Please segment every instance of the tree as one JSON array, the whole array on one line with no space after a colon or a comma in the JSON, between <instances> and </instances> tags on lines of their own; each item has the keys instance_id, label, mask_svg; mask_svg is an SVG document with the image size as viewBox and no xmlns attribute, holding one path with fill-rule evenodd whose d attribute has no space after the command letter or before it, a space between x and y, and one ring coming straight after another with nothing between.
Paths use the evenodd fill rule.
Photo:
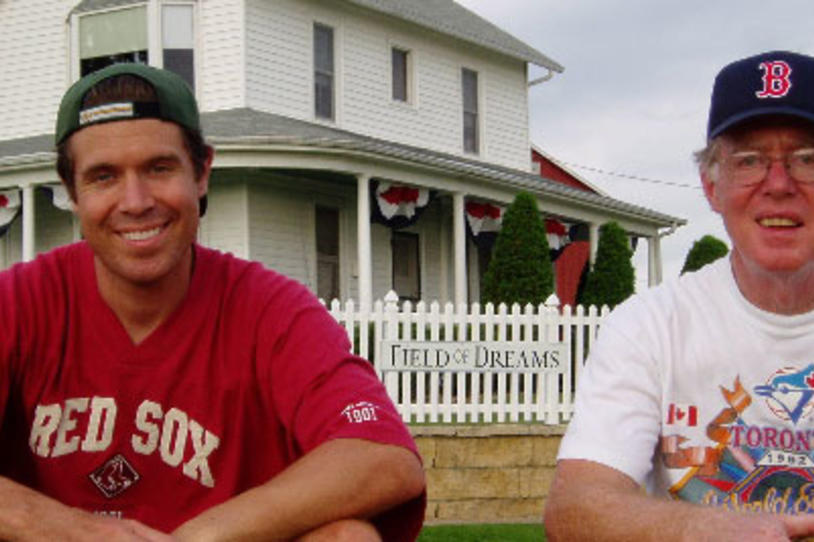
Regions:
<instances>
[{"instance_id":1,"label":"tree","mask_svg":"<svg viewBox=\"0 0 814 542\"><path fill-rule=\"evenodd\" d=\"M631 260L633 254L627 235L620 225L615 222L609 222L601 226L595 263L587 276L585 288L579 301L584 305L594 305L598 306L607 305L612 308L634 293L635 273Z\"/></svg>"},{"instance_id":2,"label":"tree","mask_svg":"<svg viewBox=\"0 0 814 542\"><path fill-rule=\"evenodd\" d=\"M682 275L686 272L696 271L707 264L727 255L728 253L728 247L723 241L711 235L705 235L695 242L687 254L681 273Z\"/></svg>"},{"instance_id":3,"label":"tree","mask_svg":"<svg viewBox=\"0 0 814 542\"><path fill-rule=\"evenodd\" d=\"M491 259L484 277L482 297L484 302L505 303L535 304L543 303L554 290L554 276L543 219L538 211L536 198L529 193L521 192L516 197L505 213L500 231L495 242Z\"/></svg>"}]
</instances>

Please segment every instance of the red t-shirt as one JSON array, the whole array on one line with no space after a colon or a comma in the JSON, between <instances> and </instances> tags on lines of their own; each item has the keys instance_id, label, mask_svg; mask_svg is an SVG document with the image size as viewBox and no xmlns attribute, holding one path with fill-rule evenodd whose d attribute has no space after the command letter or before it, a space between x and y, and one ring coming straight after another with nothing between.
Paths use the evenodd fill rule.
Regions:
<instances>
[{"instance_id":1,"label":"red t-shirt","mask_svg":"<svg viewBox=\"0 0 814 542\"><path fill-rule=\"evenodd\" d=\"M68 504L99 513L139 520L166 533L204 510L250 488L263 484L304 454L329 439L348 437L399 445L414 451L416 447L368 362L350 354L346 333L303 286L259 265L195 245L196 263L188 294L171 316L146 339L136 346L97 290L92 252L86 243L80 243L60 248L0 274L0 473ZM386 540L414 540L423 521L424 497L387 513L378 523Z\"/></svg>"}]
</instances>

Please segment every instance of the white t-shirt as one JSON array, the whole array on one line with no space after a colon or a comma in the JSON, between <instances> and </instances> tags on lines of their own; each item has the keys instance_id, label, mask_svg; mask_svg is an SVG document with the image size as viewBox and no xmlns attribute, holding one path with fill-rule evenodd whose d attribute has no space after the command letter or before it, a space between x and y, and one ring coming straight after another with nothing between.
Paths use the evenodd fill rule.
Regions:
<instances>
[{"instance_id":1,"label":"white t-shirt","mask_svg":"<svg viewBox=\"0 0 814 542\"><path fill-rule=\"evenodd\" d=\"M587 459L618 469L640 483L646 483L651 493L739 510L766 510L791 513L814 512L814 312L786 317L761 310L746 301L738 289L727 257L697 271L636 296L617 307L605 321L588 360L578 388L575 414L560 448L558 459Z\"/></svg>"}]
</instances>

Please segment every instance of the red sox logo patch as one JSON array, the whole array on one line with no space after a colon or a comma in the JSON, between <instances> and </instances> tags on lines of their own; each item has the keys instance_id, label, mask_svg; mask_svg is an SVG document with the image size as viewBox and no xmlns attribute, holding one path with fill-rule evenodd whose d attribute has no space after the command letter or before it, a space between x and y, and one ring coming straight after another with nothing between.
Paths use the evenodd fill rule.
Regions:
<instances>
[{"instance_id":1,"label":"red sox logo patch","mask_svg":"<svg viewBox=\"0 0 814 542\"><path fill-rule=\"evenodd\" d=\"M140 476L125 458L122 454L116 454L89 474L89 478L105 497L112 498L126 490L139 480Z\"/></svg>"},{"instance_id":2,"label":"red sox logo patch","mask_svg":"<svg viewBox=\"0 0 814 542\"><path fill-rule=\"evenodd\" d=\"M788 63L784 61L767 61L762 63L758 66L763 72L762 80L763 84L763 89L755 93L758 98L781 98L787 95L792 86L790 78L792 70Z\"/></svg>"}]
</instances>

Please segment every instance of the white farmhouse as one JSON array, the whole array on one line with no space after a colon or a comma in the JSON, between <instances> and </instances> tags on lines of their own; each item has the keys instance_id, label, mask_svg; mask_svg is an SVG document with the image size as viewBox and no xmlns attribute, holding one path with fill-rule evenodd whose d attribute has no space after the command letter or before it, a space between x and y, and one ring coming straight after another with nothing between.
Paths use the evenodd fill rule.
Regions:
<instances>
[{"instance_id":1,"label":"white farmhouse","mask_svg":"<svg viewBox=\"0 0 814 542\"><path fill-rule=\"evenodd\" d=\"M145 62L177 71L193 86L204 114L205 136L217 148L208 209L198 234L201 243L261 262L299 280L324 298L355 298L365 305L394 288L403 298L463 302L477 300L485 258L466 230L467 205L506 206L520 189L536 194L543 215L587 228L594 248L599 224L616 219L631 235L649 240L650 282L660 280L659 235L684 221L593 192L576 189L532 173L528 125L529 67L534 64L553 74L563 70L560 65L451 0L1 0L0 5L0 223L0 269L81 236L58 185L51 136L59 98L68 85L87 72L116 61ZM417 221L398 229L372 221L370 217L402 219L416 210Z\"/></svg>"}]
</instances>

